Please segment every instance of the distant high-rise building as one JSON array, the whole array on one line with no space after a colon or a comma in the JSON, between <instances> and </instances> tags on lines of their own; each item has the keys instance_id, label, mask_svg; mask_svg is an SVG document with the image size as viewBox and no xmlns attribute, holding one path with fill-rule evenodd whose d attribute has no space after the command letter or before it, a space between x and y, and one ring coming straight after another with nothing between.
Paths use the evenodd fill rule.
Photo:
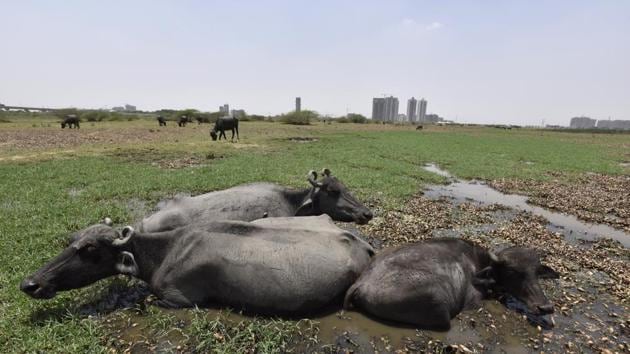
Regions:
<instances>
[{"instance_id":1,"label":"distant high-rise building","mask_svg":"<svg viewBox=\"0 0 630 354\"><path fill-rule=\"evenodd\" d=\"M137 106L126 104L125 103L124 110L128 112L133 112L137 110L136 107Z\"/></svg>"},{"instance_id":2,"label":"distant high-rise building","mask_svg":"<svg viewBox=\"0 0 630 354\"><path fill-rule=\"evenodd\" d=\"M407 107L407 120L411 122L417 121L417 117L416 112L418 104L417 105L417 101L413 96L412 98L408 100Z\"/></svg>"},{"instance_id":3,"label":"distant high-rise building","mask_svg":"<svg viewBox=\"0 0 630 354\"><path fill-rule=\"evenodd\" d=\"M423 122L426 120L427 102L423 97L418 103L417 117L418 117L417 121L419 122Z\"/></svg>"},{"instance_id":4,"label":"distant high-rise building","mask_svg":"<svg viewBox=\"0 0 630 354\"><path fill-rule=\"evenodd\" d=\"M295 100L295 110L296 112L300 112L301 110L301 97L296 97Z\"/></svg>"},{"instance_id":5,"label":"distant high-rise building","mask_svg":"<svg viewBox=\"0 0 630 354\"><path fill-rule=\"evenodd\" d=\"M394 121L398 118L399 104L398 98L391 96L385 98L385 120L388 121Z\"/></svg>"},{"instance_id":6,"label":"distant high-rise building","mask_svg":"<svg viewBox=\"0 0 630 354\"><path fill-rule=\"evenodd\" d=\"M385 98L373 98L372 118L373 120L384 121L385 102Z\"/></svg>"},{"instance_id":7,"label":"distant high-rise building","mask_svg":"<svg viewBox=\"0 0 630 354\"><path fill-rule=\"evenodd\" d=\"M597 121L597 120L582 116L583 117L575 117L571 119L570 124L570 128L577 129L591 129L596 127Z\"/></svg>"},{"instance_id":8,"label":"distant high-rise building","mask_svg":"<svg viewBox=\"0 0 630 354\"><path fill-rule=\"evenodd\" d=\"M373 98L372 119L382 121L388 121L392 122L398 120L398 113L399 105L398 98L391 96L390 97L378 98Z\"/></svg>"},{"instance_id":9,"label":"distant high-rise building","mask_svg":"<svg viewBox=\"0 0 630 354\"><path fill-rule=\"evenodd\" d=\"M219 107L219 111L225 115L229 115L230 113L229 104L225 104Z\"/></svg>"},{"instance_id":10,"label":"distant high-rise building","mask_svg":"<svg viewBox=\"0 0 630 354\"><path fill-rule=\"evenodd\" d=\"M612 120L608 119L610 120L601 120L597 121L597 128L602 129L607 129L626 130L630 130L630 121L628 120Z\"/></svg>"}]
</instances>

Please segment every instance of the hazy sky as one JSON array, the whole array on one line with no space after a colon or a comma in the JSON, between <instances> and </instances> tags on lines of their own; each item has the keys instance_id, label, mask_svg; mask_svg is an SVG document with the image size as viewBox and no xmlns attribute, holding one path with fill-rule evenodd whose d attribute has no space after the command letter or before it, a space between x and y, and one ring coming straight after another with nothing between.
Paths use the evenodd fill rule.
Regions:
<instances>
[{"instance_id":1,"label":"hazy sky","mask_svg":"<svg viewBox=\"0 0 630 354\"><path fill-rule=\"evenodd\" d=\"M223 102L251 113L274 114L293 110L294 96L301 96L303 108L334 115L357 112L370 116L372 98L390 93L400 99L400 113L405 113L407 99L412 96L428 99L428 111L456 121L528 124L568 124L570 117L583 114L600 119L630 119L630 1L203 1L0 1L0 104L98 108L131 103L145 110L164 108L193 108L216 111Z\"/></svg>"}]
</instances>

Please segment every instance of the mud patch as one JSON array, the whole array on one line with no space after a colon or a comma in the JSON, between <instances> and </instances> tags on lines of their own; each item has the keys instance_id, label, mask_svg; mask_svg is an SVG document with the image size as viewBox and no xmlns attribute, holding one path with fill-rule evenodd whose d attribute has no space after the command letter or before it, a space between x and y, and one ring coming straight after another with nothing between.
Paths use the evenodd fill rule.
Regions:
<instances>
[{"instance_id":1,"label":"mud patch","mask_svg":"<svg viewBox=\"0 0 630 354\"><path fill-rule=\"evenodd\" d=\"M178 169L197 166L201 165L202 161L198 158L194 157L187 157L185 158L180 158L168 160L162 160L155 162L151 163L152 166L157 166L163 169Z\"/></svg>"},{"instance_id":2,"label":"mud patch","mask_svg":"<svg viewBox=\"0 0 630 354\"><path fill-rule=\"evenodd\" d=\"M319 141L319 138L313 137L291 137L284 139L291 142L300 143L306 143L315 142Z\"/></svg>"}]
</instances>

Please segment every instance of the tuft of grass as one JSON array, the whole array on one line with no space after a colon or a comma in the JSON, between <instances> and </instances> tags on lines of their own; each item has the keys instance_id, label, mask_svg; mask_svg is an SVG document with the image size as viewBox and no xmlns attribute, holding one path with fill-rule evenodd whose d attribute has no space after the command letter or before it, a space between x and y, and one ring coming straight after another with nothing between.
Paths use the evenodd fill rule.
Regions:
<instances>
[{"instance_id":1,"label":"tuft of grass","mask_svg":"<svg viewBox=\"0 0 630 354\"><path fill-rule=\"evenodd\" d=\"M297 322L273 318L255 318L251 320L242 320L235 322L229 318L229 312L223 313L216 317L211 317L202 309L194 309L192 313L190 325L187 330L190 339L187 345L194 352L232 353L257 353L290 352L289 345L300 336L313 336L315 331L312 323L305 327L302 320Z\"/></svg>"}]
</instances>

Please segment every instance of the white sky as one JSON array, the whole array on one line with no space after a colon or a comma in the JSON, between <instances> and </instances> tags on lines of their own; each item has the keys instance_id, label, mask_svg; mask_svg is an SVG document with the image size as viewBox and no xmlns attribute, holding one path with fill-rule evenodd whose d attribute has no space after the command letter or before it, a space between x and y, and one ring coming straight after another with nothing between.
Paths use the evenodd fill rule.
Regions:
<instances>
[{"instance_id":1,"label":"white sky","mask_svg":"<svg viewBox=\"0 0 630 354\"><path fill-rule=\"evenodd\" d=\"M214 111L224 102L253 114L277 114L293 109L295 95L302 97L302 109L313 109L323 114L342 115L349 111L370 115L372 98L390 94L400 98L400 113L405 113L408 97L427 98L428 111L456 121L523 124L567 124L572 116L587 115L597 119L630 119L630 1L237 1L0 1L0 102L9 105L98 108L134 103L139 109L186 108Z\"/></svg>"}]
</instances>

